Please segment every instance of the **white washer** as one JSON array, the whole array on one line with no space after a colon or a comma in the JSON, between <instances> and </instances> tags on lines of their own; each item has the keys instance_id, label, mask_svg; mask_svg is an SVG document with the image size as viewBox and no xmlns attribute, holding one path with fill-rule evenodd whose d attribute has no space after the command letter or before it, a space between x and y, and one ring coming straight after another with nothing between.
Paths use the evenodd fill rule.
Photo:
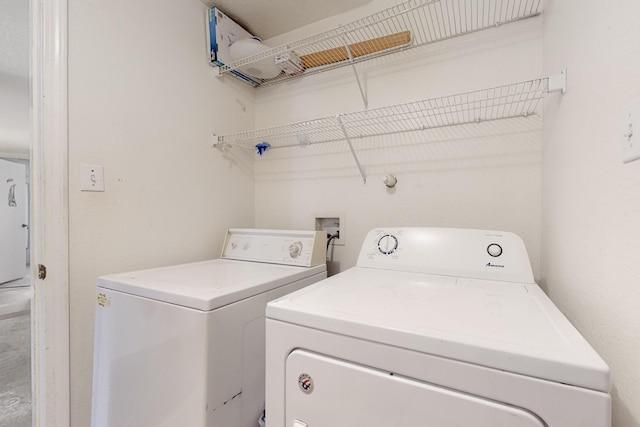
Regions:
<instances>
[{"instance_id":1,"label":"white washer","mask_svg":"<svg viewBox=\"0 0 640 427\"><path fill-rule=\"evenodd\" d=\"M319 232L268 230L230 229L224 244L221 259L99 277L95 333L92 414L92 427L162 427L242 427L257 426L264 407L264 312L268 301L326 278L326 234Z\"/></svg>"},{"instance_id":2,"label":"white washer","mask_svg":"<svg viewBox=\"0 0 640 427\"><path fill-rule=\"evenodd\" d=\"M359 425L370 427L408 426L479 427L607 427L611 426L610 375L605 363L535 283L525 247L518 235L495 231L425 228L374 229L367 236L355 267L274 301L267 305L267 427L343 427Z\"/></svg>"}]
</instances>

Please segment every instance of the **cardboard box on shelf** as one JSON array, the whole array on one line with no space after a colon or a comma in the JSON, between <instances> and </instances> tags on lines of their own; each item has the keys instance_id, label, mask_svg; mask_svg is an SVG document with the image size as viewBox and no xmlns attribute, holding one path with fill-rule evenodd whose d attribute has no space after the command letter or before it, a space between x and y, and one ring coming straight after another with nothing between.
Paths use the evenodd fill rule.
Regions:
<instances>
[{"instance_id":1,"label":"cardboard box on shelf","mask_svg":"<svg viewBox=\"0 0 640 427\"><path fill-rule=\"evenodd\" d=\"M206 21L207 35L208 58L210 65L221 66L230 63L232 60L229 49L232 44L238 40L252 37L254 36L226 15L216 7L208 8ZM252 79L237 71L231 71L237 76L252 83L256 83Z\"/></svg>"}]
</instances>

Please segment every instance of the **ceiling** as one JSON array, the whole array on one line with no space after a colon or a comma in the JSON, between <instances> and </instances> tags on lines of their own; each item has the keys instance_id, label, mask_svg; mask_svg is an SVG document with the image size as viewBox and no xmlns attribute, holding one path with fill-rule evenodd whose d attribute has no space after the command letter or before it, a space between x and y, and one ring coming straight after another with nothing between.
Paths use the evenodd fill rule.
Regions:
<instances>
[{"instance_id":1,"label":"ceiling","mask_svg":"<svg viewBox=\"0 0 640 427\"><path fill-rule=\"evenodd\" d=\"M263 39L267 39L285 33L331 16L336 15L370 2L371 0L272 0L267 1L261 0L202 0L209 6L217 7L252 34Z\"/></svg>"}]
</instances>

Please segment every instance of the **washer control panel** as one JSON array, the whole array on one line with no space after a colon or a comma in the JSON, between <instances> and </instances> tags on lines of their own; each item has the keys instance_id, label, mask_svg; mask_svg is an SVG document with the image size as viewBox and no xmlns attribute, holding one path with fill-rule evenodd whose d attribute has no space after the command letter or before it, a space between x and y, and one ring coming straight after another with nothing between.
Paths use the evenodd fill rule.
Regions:
<instances>
[{"instance_id":1,"label":"washer control panel","mask_svg":"<svg viewBox=\"0 0 640 427\"><path fill-rule=\"evenodd\" d=\"M289 244L289 254L291 258L298 258L302 253L304 247L303 243L299 240Z\"/></svg>"},{"instance_id":2,"label":"washer control panel","mask_svg":"<svg viewBox=\"0 0 640 427\"><path fill-rule=\"evenodd\" d=\"M326 233L319 231L246 229L229 229L223 247L221 258L239 260L303 266L309 267L326 263Z\"/></svg>"},{"instance_id":3,"label":"washer control panel","mask_svg":"<svg viewBox=\"0 0 640 427\"><path fill-rule=\"evenodd\" d=\"M371 230L366 237L357 262L358 266L393 270L418 272L459 277L530 283L534 282L528 255L524 244L520 237L512 233L491 230L403 227L405 228L383 228Z\"/></svg>"}]
</instances>

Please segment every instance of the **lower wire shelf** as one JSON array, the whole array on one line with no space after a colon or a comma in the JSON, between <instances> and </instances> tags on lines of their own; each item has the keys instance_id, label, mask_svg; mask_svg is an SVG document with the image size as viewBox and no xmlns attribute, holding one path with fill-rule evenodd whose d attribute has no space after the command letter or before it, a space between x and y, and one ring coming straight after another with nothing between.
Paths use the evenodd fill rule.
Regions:
<instances>
[{"instance_id":1,"label":"lower wire shelf","mask_svg":"<svg viewBox=\"0 0 640 427\"><path fill-rule=\"evenodd\" d=\"M536 113L540 103L546 94L553 91L566 91L566 69L557 75L446 96L310 120L284 125L217 136L213 146L223 150L239 145L245 147L266 142L274 149L332 142L343 140L347 142L364 181L366 177L351 144L352 139L371 137L489 121L529 116Z\"/></svg>"}]
</instances>

